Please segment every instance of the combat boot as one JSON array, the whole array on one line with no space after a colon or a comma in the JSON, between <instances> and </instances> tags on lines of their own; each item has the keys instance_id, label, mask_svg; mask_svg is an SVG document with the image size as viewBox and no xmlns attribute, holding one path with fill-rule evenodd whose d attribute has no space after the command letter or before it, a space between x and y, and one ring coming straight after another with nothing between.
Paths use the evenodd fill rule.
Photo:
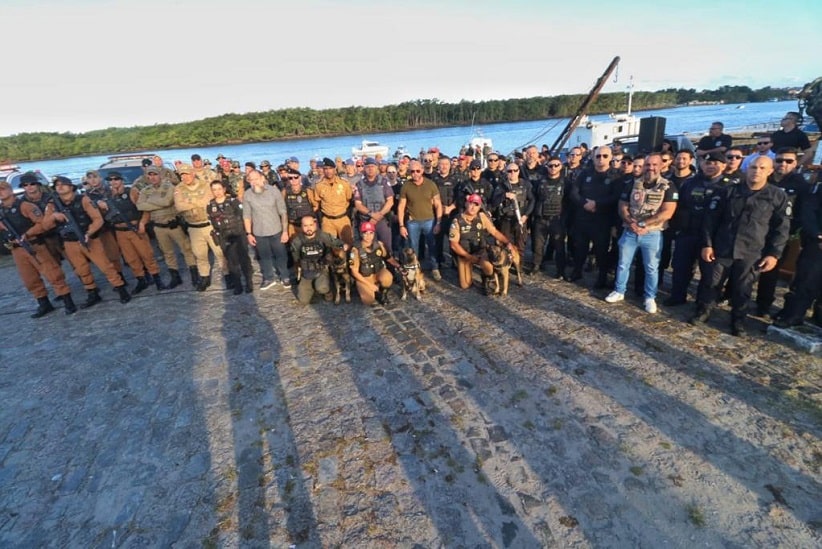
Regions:
<instances>
[{"instance_id":1,"label":"combat boot","mask_svg":"<svg viewBox=\"0 0 822 549\"><path fill-rule=\"evenodd\" d=\"M231 290L235 289L236 285L236 284L235 280L233 276L229 274L230 275L223 275L224 282L225 286L226 289Z\"/></svg>"},{"instance_id":2,"label":"combat boot","mask_svg":"<svg viewBox=\"0 0 822 549\"><path fill-rule=\"evenodd\" d=\"M148 285L150 285L154 282L153 280L153 276L149 273L147 269L144 269L144 275L143 275Z\"/></svg>"},{"instance_id":3,"label":"combat boot","mask_svg":"<svg viewBox=\"0 0 822 549\"><path fill-rule=\"evenodd\" d=\"M199 280L200 278L198 270L196 266L190 266L189 269L191 279L191 283L193 287L197 288L199 285Z\"/></svg>"},{"instance_id":4,"label":"combat boot","mask_svg":"<svg viewBox=\"0 0 822 549\"><path fill-rule=\"evenodd\" d=\"M376 294L376 298L377 302L384 306L389 304L389 288L380 288Z\"/></svg>"},{"instance_id":5,"label":"combat boot","mask_svg":"<svg viewBox=\"0 0 822 549\"><path fill-rule=\"evenodd\" d=\"M39 318L55 310L54 306L52 304L47 296L41 298L37 298L38 306L36 312L31 315L31 318Z\"/></svg>"},{"instance_id":6,"label":"combat boot","mask_svg":"<svg viewBox=\"0 0 822 549\"><path fill-rule=\"evenodd\" d=\"M132 293L136 295L148 288L148 284L145 277L136 277L137 283Z\"/></svg>"},{"instance_id":7,"label":"combat boot","mask_svg":"<svg viewBox=\"0 0 822 549\"><path fill-rule=\"evenodd\" d=\"M158 274L153 276L154 283L158 291L169 289L169 287L164 284L159 273Z\"/></svg>"},{"instance_id":8,"label":"combat boot","mask_svg":"<svg viewBox=\"0 0 822 549\"><path fill-rule=\"evenodd\" d=\"M170 282L167 289L172 289L182 284L182 281L178 270L174 269L169 269L169 271L171 278Z\"/></svg>"},{"instance_id":9,"label":"combat boot","mask_svg":"<svg viewBox=\"0 0 822 549\"><path fill-rule=\"evenodd\" d=\"M73 314L77 312L77 307L73 301L71 294L67 294L61 297L62 301L63 301L65 310L65 314L68 315Z\"/></svg>"},{"instance_id":10,"label":"combat boot","mask_svg":"<svg viewBox=\"0 0 822 549\"><path fill-rule=\"evenodd\" d=\"M87 297L86 302L79 306L82 309L86 309L93 306L102 301L97 288L87 290Z\"/></svg>"},{"instance_id":11,"label":"combat boot","mask_svg":"<svg viewBox=\"0 0 822 549\"><path fill-rule=\"evenodd\" d=\"M695 313L688 321L691 325L699 325L707 323L709 319L712 311L701 304L697 306Z\"/></svg>"},{"instance_id":12,"label":"combat boot","mask_svg":"<svg viewBox=\"0 0 822 549\"><path fill-rule=\"evenodd\" d=\"M232 289L234 295L240 295L244 293L242 282L240 277L235 277L231 275L228 275L229 281L227 282L227 288ZM228 284L230 282L230 287Z\"/></svg>"},{"instance_id":13,"label":"combat boot","mask_svg":"<svg viewBox=\"0 0 822 549\"><path fill-rule=\"evenodd\" d=\"M199 292L203 292L210 286L211 278L210 274L205 276L200 276L197 284L196 289Z\"/></svg>"},{"instance_id":14,"label":"combat boot","mask_svg":"<svg viewBox=\"0 0 822 549\"><path fill-rule=\"evenodd\" d=\"M132 299L125 285L122 285L115 288L115 289L119 295L120 303L125 304L127 303Z\"/></svg>"}]
</instances>

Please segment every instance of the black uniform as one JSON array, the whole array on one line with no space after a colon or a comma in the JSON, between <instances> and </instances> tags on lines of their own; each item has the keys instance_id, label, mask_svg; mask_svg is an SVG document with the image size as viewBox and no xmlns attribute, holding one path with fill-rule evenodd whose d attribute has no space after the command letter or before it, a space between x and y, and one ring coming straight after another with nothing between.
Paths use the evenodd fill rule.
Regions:
<instances>
[{"instance_id":1,"label":"black uniform","mask_svg":"<svg viewBox=\"0 0 822 549\"><path fill-rule=\"evenodd\" d=\"M553 179L545 179L539 182L538 186L534 189L535 203L532 215L533 270L540 269L549 239L555 252L556 278L564 276L566 263L565 243L566 233L566 226L565 213L567 209L567 185L563 176Z\"/></svg>"},{"instance_id":2,"label":"black uniform","mask_svg":"<svg viewBox=\"0 0 822 549\"><path fill-rule=\"evenodd\" d=\"M483 201L482 208L487 211L488 205L491 198L493 187L489 181L481 177L476 182L469 177L458 184L455 191L457 210L460 214L465 211L465 202L467 197L472 194L479 194Z\"/></svg>"},{"instance_id":3,"label":"black uniform","mask_svg":"<svg viewBox=\"0 0 822 549\"><path fill-rule=\"evenodd\" d=\"M778 182L773 179L773 174L769 180L769 183L783 189L788 197L788 206L787 215L791 218L790 225L790 234L796 234L799 230L799 221L798 214L800 210L802 197L808 193L809 185L800 174L793 172L784 177ZM757 292L756 301L758 314L763 316L768 313L775 299L775 295L779 274L779 269L783 262L787 246L780 257L776 268L766 273L761 273L757 285Z\"/></svg>"},{"instance_id":4,"label":"black uniform","mask_svg":"<svg viewBox=\"0 0 822 549\"><path fill-rule=\"evenodd\" d=\"M458 183L456 176L452 172L446 176L442 176L438 171L431 174L430 178L438 187L443 208L454 205L455 209L441 220L441 227L450 227L452 221L458 214L458 210L456 200L456 190ZM435 253L437 264L444 264L445 260L445 249L450 247L446 244L448 230L441 230L434 236L435 244Z\"/></svg>"},{"instance_id":5,"label":"black uniform","mask_svg":"<svg viewBox=\"0 0 822 549\"><path fill-rule=\"evenodd\" d=\"M245 281L246 292L251 292L252 286L252 269L243 219L242 205L236 198L228 197L222 203L212 200L206 208L208 216L213 228L213 234L215 241L219 244L227 263L235 295L243 292L241 274Z\"/></svg>"},{"instance_id":6,"label":"black uniform","mask_svg":"<svg viewBox=\"0 0 822 549\"><path fill-rule=\"evenodd\" d=\"M574 250L572 281L581 278L583 266L588 256L589 246L593 244L593 252L599 268L598 283L604 284L607 273L610 232L615 220L617 204L622 190L621 184L608 172L599 172L592 169L582 171L571 186L570 200L574 214L573 236ZM596 209L593 213L584 209L585 200L593 200L596 204Z\"/></svg>"},{"instance_id":7,"label":"black uniform","mask_svg":"<svg viewBox=\"0 0 822 549\"><path fill-rule=\"evenodd\" d=\"M519 216L530 216L534 206L534 198L532 189L529 181L520 179L517 184L512 185L506 178L505 182L501 182L493 191L490 203L491 212L495 212L495 224L503 235L518 248L522 257L524 253L524 249L527 238L527 227L521 226L517 217L517 205L519 209ZM505 194L512 191L516 196L516 202L512 199L506 198Z\"/></svg>"},{"instance_id":8,"label":"black uniform","mask_svg":"<svg viewBox=\"0 0 822 549\"><path fill-rule=\"evenodd\" d=\"M715 259L710 265L703 262L701 267L706 275L700 282L697 315L710 310L716 302L718 294L727 279L731 281L731 315L735 330L746 314L754 282L758 274L757 263L765 256L780 257L788 239L790 222L788 214L788 198L784 190L769 184L757 191L752 191L746 183L724 187L717 192L711 202L703 224L703 247L713 247Z\"/></svg>"},{"instance_id":9,"label":"black uniform","mask_svg":"<svg viewBox=\"0 0 822 549\"><path fill-rule=\"evenodd\" d=\"M797 261L795 275L792 285L792 292L786 296L785 307L776 323L779 326L788 326L801 324L808 308L816 301L818 310L822 299L822 182L818 182L803 195L798 217L799 221L802 248Z\"/></svg>"}]
</instances>

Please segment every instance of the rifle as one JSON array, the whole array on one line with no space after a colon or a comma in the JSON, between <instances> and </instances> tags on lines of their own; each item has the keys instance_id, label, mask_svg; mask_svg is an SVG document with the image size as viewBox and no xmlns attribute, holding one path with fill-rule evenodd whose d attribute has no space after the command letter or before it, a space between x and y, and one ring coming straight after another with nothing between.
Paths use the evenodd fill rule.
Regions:
<instances>
[{"instance_id":1,"label":"rifle","mask_svg":"<svg viewBox=\"0 0 822 549\"><path fill-rule=\"evenodd\" d=\"M59 196L55 198L53 202L56 210L65 216L66 220L65 224L71 233L72 233L77 237L78 241L84 248L89 249L85 234L82 230L69 210L65 206Z\"/></svg>"},{"instance_id":2,"label":"rifle","mask_svg":"<svg viewBox=\"0 0 822 549\"><path fill-rule=\"evenodd\" d=\"M6 232L11 236L11 241L12 241L21 247L30 255L34 258L37 263L40 263L32 246L31 245L8 220L4 212L0 211L0 220L6 228Z\"/></svg>"},{"instance_id":3,"label":"rifle","mask_svg":"<svg viewBox=\"0 0 822 549\"><path fill-rule=\"evenodd\" d=\"M139 234L139 229L129 221L127 219L120 211L115 204L110 198L102 198L108 208L110 215L107 221L113 224L120 223L125 223L129 229Z\"/></svg>"}]
</instances>

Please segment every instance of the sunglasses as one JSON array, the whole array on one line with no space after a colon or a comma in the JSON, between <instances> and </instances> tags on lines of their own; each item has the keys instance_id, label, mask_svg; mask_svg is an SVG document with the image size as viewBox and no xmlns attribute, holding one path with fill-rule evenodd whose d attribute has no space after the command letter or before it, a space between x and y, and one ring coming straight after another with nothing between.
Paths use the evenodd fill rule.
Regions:
<instances>
[{"instance_id":1,"label":"sunglasses","mask_svg":"<svg viewBox=\"0 0 822 549\"><path fill-rule=\"evenodd\" d=\"M561 167L561 164L557 163L552 163L554 164L548 164L547 166L550 168L557 168Z\"/></svg>"},{"instance_id":2,"label":"sunglasses","mask_svg":"<svg viewBox=\"0 0 822 549\"><path fill-rule=\"evenodd\" d=\"M488 162L496 162L500 159L496 158L488 158Z\"/></svg>"},{"instance_id":3,"label":"sunglasses","mask_svg":"<svg viewBox=\"0 0 822 549\"><path fill-rule=\"evenodd\" d=\"M505 171L508 173L516 173L520 171L519 169L510 169Z\"/></svg>"},{"instance_id":4,"label":"sunglasses","mask_svg":"<svg viewBox=\"0 0 822 549\"><path fill-rule=\"evenodd\" d=\"M27 183L23 183L22 186L24 187L35 186L39 185L39 183L33 182L29 182Z\"/></svg>"},{"instance_id":5,"label":"sunglasses","mask_svg":"<svg viewBox=\"0 0 822 549\"><path fill-rule=\"evenodd\" d=\"M606 159L610 158L610 155L604 154L599 154L595 155L596 160L597 159Z\"/></svg>"},{"instance_id":6,"label":"sunglasses","mask_svg":"<svg viewBox=\"0 0 822 549\"><path fill-rule=\"evenodd\" d=\"M108 177L107 176L106 181L120 181L123 179L120 177Z\"/></svg>"},{"instance_id":7,"label":"sunglasses","mask_svg":"<svg viewBox=\"0 0 822 549\"><path fill-rule=\"evenodd\" d=\"M730 160L736 160L741 159L744 157L740 155L726 155L726 158Z\"/></svg>"},{"instance_id":8,"label":"sunglasses","mask_svg":"<svg viewBox=\"0 0 822 549\"><path fill-rule=\"evenodd\" d=\"M796 161L793 159L780 158L776 158L775 161L775 163L782 164L780 163L792 164Z\"/></svg>"},{"instance_id":9,"label":"sunglasses","mask_svg":"<svg viewBox=\"0 0 822 549\"><path fill-rule=\"evenodd\" d=\"M418 169L414 170L407 170L411 173L422 173L422 171L421 169Z\"/></svg>"}]
</instances>

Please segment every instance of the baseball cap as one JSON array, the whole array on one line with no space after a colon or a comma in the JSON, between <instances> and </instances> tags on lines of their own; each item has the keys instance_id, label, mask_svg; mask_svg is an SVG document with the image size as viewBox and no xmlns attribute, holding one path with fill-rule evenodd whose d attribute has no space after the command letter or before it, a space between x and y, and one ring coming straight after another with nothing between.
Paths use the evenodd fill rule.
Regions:
<instances>
[{"instance_id":1,"label":"baseball cap","mask_svg":"<svg viewBox=\"0 0 822 549\"><path fill-rule=\"evenodd\" d=\"M286 163L299 163L299 159L293 155L286 160Z\"/></svg>"},{"instance_id":2,"label":"baseball cap","mask_svg":"<svg viewBox=\"0 0 822 549\"><path fill-rule=\"evenodd\" d=\"M336 163L331 159L327 157L324 157L322 161L322 166L325 167L330 167L334 168L336 167Z\"/></svg>"},{"instance_id":3,"label":"baseball cap","mask_svg":"<svg viewBox=\"0 0 822 549\"><path fill-rule=\"evenodd\" d=\"M191 161L203 160L202 159L200 155L195 153L191 155Z\"/></svg>"},{"instance_id":4,"label":"baseball cap","mask_svg":"<svg viewBox=\"0 0 822 549\"><path fill-rule=\"evenodd\" d=\"M365 158L363 162L363 165L378 165L378 164L375 158L367 157L369 158Z\"/></svg>"},{"instance_id":5,"label":"baseball cap","mask_svg":"<svg viewBox=\"0 0 822 549\"><path fill-rule=\"evenodd\" d=\"M374 224L369 221L366 221L361 223L359 228L361 233L371 232L375 232L376 229Z\"/></svg>"},{"instance_id":6,"label":"baseball cap","mask_svg":"<svg viewBox=\"0 0 822 549\"><path fill-rule=\"evenodd\" d=\"M260 164L261 167L270 167L271 165L270 161L268 160L263 160Z\"/></svg>"},{"instance_id":7,"label":"baseball cap","mask_svg":"<svg viewBox=\"0 0 822 549\"><path fill-rule=\"evenodd\" d=\"M728 163L724 153L718 151L714 151L709 153L705 157L705 161L715 161L724 163Z\"/></svg>"},{"instance_id":8,"label":"baseball cap","mask_svg":"<svg viewBox=\"0 0 822 549\"><path fill-rule=\"evenodd\" d=\"M474 203L480 205L482 205L482 199L479 194L474 193L467 196L466 201L466 202L470 203Z\"/></svg>"},{"instance_id":9,"label":"baseball cap","mask_svg":"<svg viewBox=\"0 0 822 549\"><path fill-rule=\"evenodd\" d=\"M470 162L469 167L471 169L481 169L482 165L481 161L475 159Z\"/></svg>"},{"instance_id":10,"label":"baseball cap","mask_svg":"<svg viewBox=\"0 0 822 549\"><path fill-rule=\"evenodd\" d=\"M193 169L191 165L182 163L176 166L176 171L181 174L189 174L193 173Z\"/></svg>"}]
</instances>

